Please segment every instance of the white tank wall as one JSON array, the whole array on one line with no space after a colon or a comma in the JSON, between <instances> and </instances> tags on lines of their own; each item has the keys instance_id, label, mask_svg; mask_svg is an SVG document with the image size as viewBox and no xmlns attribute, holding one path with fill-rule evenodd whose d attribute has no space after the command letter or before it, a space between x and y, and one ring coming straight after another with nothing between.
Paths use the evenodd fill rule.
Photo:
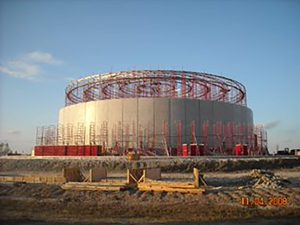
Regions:
<instances>
[{"instance_id":1,"label":"white tank wall","mask_svg":"<svg viewBox=\"0 0 300 225\"><path fill-rule=\"evenodd\" d=\"M85 142L89 145L89 123L94 122L98 131L103 121L108 121L109 139L109 145L111 145L111 132L114 126L121 122L124 132L126 124L130 124L130 134L132 131L132 126L134 122L136 129L135 131L137 134L138 124L145 128L149 127L150 131L155 130L156 134L162 134L163 121L167 122L169 129L169 140L172 146L176 147L177 143L177 132L176 121L182 121L182 143L189 143L191 138L190 135L190 125L192 121L196 121L196 130L197 140L200 140L203 122L208 120L210 124L219 121L226 122L234 122L244 124L253 125L253 117L251 109L243 106L221 102L190 99L146 98L138 98L134 99L118 99L102 100L83 103L73 105L62 108L59 113L59 124L65 125L69 123L76 127L78 123L86 123L86 133ZM213 133L211 124L209 135ZM161 139L156 141L161 144Z\"/></svg>"}]
</instances>

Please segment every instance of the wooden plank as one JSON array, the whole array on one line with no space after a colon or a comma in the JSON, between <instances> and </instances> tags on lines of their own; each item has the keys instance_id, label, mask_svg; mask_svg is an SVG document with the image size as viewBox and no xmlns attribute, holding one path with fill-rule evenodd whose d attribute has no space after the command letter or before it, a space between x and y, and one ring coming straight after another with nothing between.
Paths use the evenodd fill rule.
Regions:
<instances>
[{"instance_id":1,"label":"wooden plank","mask_svg":"<svg viewBox=\"0 0 300 225\"><path fill-rule=\"evenodd\" d=\"M65 185L61 186L63 189L68 190L87 191L121 191L122 187L120 186L114 186L116 187L110 186L97 186L99 187L95 186L75 186L77 185L70 186L66 186Z\"/></svg>"},{"instance_id":2,"label":"wooden plank","mask_svg":"<svg viewBox=\"0 0 300 225\"><path fill-rule=\"evenodd\" d=\"M126 185L126 184L125 180L124 182L120 181L109 181L105 182L68 182L64 184L67 185L76 185L81 186L79 185L85 186L83 185L90 186L122 186Z\"/></svg>"},{"instance_id":3,"label":"wooden plank","mask_svg":"<svg viewBox=\"0 0 300 225\"><path fill-rule=\"evenodd\" d=\"M77 182L70 182L63 184L61 187L66 190L70 190L95 191L119 191L124 190L129 188L130 187L126 185L125 182L100 182L96 183L96 182L91 183L89 182L85 183Z\"/></svg>"},{"instance_id":4,"label":"wooden plank","mask_svg":"<svg viewBox=\"0 0 300 225\"><path fill-rule=\"evenodd\" d=\"M166 186L160 185L162 186L156 185L148 185L150 186L144 185L138 185L138 189L141 191L146 191L163 192L173 192L186 193L197 194L201 194L205 192L205 190L204 189L194 188L180 188L176 187Z\"/></svg>"},{"instance_id":5,"label":"wooden plank","mask_svg":"<svg viewBox=\"0 0 300 225\"><path fill-rule=\"evenodd\" d=\"M35 183L41 183L58 184L65 183L66 181L67 180L63 177L59 176L4 176L0 177L0 182L16 182Z\"/></svg>"},{"instance_id":6,"label":"wooden plank","mask_svg":"<svg viewBox=\"0 0 300 225\"><path fill-rule=\"evenodd\" d=\"M139 183L138 185L138 189L141 191L157 191L161 192L163 191L168 192L172 192L191 193L202 193L206 190L199 188L195 188L194 184L190 183L176 182L178 183L172 182L168 182L170 183L164 182L146 182L144 183Z\"/></svg>"},{"instance_id":7,"label":"wooden plank","mask_svg":"<svg viewBox=\"0 0 300 225\"><path fill-rule=\"evenodd\" d=\"M199 170L197 168L193 168L194 183L195 188L199 188L200 187L199 176Z\"/></svg>"},{"instance_id":8,"label":"wooden plank","mask_svg":"<svg viewBox=\"0 0 300 225\"><path fill-rule=\"evenodd\" d=\"M186 188L194 188L194 184L192 183L176 182L158 182L148 181L144 183L139 183L139 186L144 186L142 185L149 186L164 186L169 187Z\"/></svg>"}]
</instances>

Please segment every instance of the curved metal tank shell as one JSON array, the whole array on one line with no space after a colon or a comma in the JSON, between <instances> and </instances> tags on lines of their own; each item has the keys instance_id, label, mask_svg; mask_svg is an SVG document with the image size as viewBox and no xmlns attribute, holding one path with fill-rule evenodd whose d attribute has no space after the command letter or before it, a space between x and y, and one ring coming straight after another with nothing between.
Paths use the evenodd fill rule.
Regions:
<instances>
[{"instance_id":1,"label":"curved metal tank shell","mask_svg":"<svg viewBox=\"0 0 300 225\"><path fill-rule=\"evenodd\" d=\"M165 121L168 125L168 132L169 142L172 147L176 147L177 143L177 130L176 121L181 121L182 125L182 143L190 143L191 135L190 125L194 120L196 124L196 136L200 141L203 122L208 121L212 123L220 121L224 123L233 122L248 125L253 125L253 117L252 110L245 106L222 102L191 99L150 98L125 98L123 99L113 99L93 101L66 106L59 111L59 124L65 125L72 124L75 126L79 123L85 123L85 144L89 144L89 129L90 123L95 123L95 126L98 126L105 121L107 121L109 136L108 146L112 144L111 135L112 129L121 123L124 128L127 124L136 126L136 131L138 131L139 127L148 128L158 136L162 137L162 126ZM212 134L212 129L211 127L208 134Z\"/></svg>"}]
</instances>

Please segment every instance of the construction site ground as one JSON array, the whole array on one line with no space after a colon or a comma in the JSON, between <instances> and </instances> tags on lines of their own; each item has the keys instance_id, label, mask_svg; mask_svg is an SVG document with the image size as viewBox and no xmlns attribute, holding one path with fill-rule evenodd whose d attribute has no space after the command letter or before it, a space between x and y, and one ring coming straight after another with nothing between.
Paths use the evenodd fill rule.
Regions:
<instances>
[{"instance_id":1,"label":"construction site ground","mask_svg":"<svg viewBox=\"0 0 300 225\"><path fill-rule=\"evenodd\" d=\"M212 159L218 168L203 170L204 177L208 185L205 194L189 194L158 192L143 192L135 190L130 190L118 192L107 192L85 191L64 190L58 185L14 183L0 183L0 222L8 224L53 224L53 222L60 224L100 224L116 224L120 223L131 224L157 224L161 223L180 224L196 224L200 222L211 224L217 224L221 221L231 221L227 224L238 224L246 219L252 221L257 221L261 224L271 224L283 221L283 224L296 224L300 216L300 159L294 157L290 159L282 157L265 162L265 167L258 158L256 168L251 159L246 159L250 162L246 168L247 163L236 161L232 159ZM47 159L45 164L45 158L26 166L24 160L28 163L29 159L10 159L0 157L0 175L56 175L60 173L60 164L67 161L71 165L80 163L76 160L72 159ZM165 164L162 175L162 181L169 182L175 181L184 182L192 181L192 173L188 168L202 160L211 165L210 159L205 158L200 160L193 159L192 165L187 165L188 159L178 159L175 167ZM241 204L242 198L287 199L288 205L275 205L261 206L253 205L245 206ZM108 173L108 179L115 180L125 179L125 173L122 169L116 170L111 169ZM269 173L262 172L262 178L270 177L270 182L261 183L257 176L261 171L253 171L253 169L268 169ZM80 162L83 168L90 165L91 159L84 159L88 162ZM43 170L39 165L37 170L33 167L39 164L45 165ZM177 168L184 168L184 172L179 172ZM281 164L281 169L274 161ZM55 160L59 166L50 167L55 165ZM238 167L234 162L243 166ZM261 187L263 183L267 187ZM126 162L125 158L120 161ZM14 161L16 166L12 166ZM52 164L48 168L47 164Z\"/></svg>"}]
</instances>

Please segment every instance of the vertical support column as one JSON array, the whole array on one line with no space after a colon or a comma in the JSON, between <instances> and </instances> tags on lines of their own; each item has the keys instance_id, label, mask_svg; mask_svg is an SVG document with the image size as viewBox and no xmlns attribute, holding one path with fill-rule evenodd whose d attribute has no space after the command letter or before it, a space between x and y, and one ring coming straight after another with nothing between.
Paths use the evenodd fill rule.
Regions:
<instances>
[{"instance_id":1,"label":"vertical support column","mask_svg":"<svg viewBox=\"0 0 300 225\"><path fill-rule=\"evenodd\" d=\"M208 142L209 126L209 121L207 120L208 121L204 121L202 127L202 141L204 145L204 153L205 155L208 151Z\"/></svg>"},{"instance_id":2,"label":"vertical support column","mask_svg":"<svg viewBox=\"0 0 300 225\"><path fill-rule=\"evenodd\" d=\"M243 135L244 137L243 132L243 124L240 123L239 126L239 136L240 144L244 144Z\"/></svg>"},{"instance_id":3,"label":"vertical support column","mask_svg":"<svg viewBox=\"0 0 300 225\"><path fill-rule=\"evenodd\" d=\"M226 126L226 142L227 140L226 146L226 150L227 154L232 154L232 150L231 152L232 146L232 138L231 125L229 121Z\"/></svg>"},{"instance_id":4,"label":"vertical support column","mask_svg":"<svg viewBox=\"0 0 300 225\"><path fill-rule=\"evenodd\" d=\"M197 188L201 187L200 186L199 173L199 169L195 168L193 168L194 183L194 187Z\"/></svg>"},{"instance_id":5,"label":"vertical support column","mask_svg":"<svg viewBox=\"0 0 300 225\"><path fill-rule=\"evenodd\" d=\"M216 146L218 146L217 130L217 125L215 121L213 124L213 141L214 147L213 145L214 150L216 150Z\"/></svg>"},{"instance_id":6,"label":"vertical support column","mask_svg":"<svg viewBox=\"0 0 300 225\"><path fill-rule=\"evenodd\" d=\"M138 148L140 155L141 153L144 154L145 150L144 152L144 148L143 135L142 128L141 124L138 124L137 136L138 144Z\"/></svg>"},{"instance_id":7,"label":"vertical support column","mask_svg":"<svg viewBox=\"0 0 300 225\"><path fill-rule=\"evenodd\" d=\"M196 123L194 119L191 123L191 143L193 144L197 144L196 131Z\"/></svg>"},{"instance_id":8,"label":"vertical support column","mask_svg":"<svg viewBox=\"0 0 300 225\"><path fill-rule=\"evenodd\" d=\"M130 129L129 124L126 124L125 129L125 152L123 153L127 154L128 152L129 145L130 139L129 131Z\"/></svg>"},{"instance_id":9,"label":"vertical support column","mask_svg":"<svg viewBox=\"0 0 300 225\"><path fill-rule=\"evenodd\" d=\"M65 145L72 145L74 141L73 126L73 124L69 123L66 126L66 130L65 141Z\"/></svg>"},{"instance_id":10,"label":"vertical support column","mask_svg":"<svg viewBox=\"0 0 300 225\"><path fill-rule=\"evenodd\" d=\"M113 152L114 156L116 154L117 148L116 132L116 124L114 123L111 130L111 145Z\"/></svg>"},{"instance_id":11,"label":"vertical support column","mask_svg":"<svg viewBox=\"0 0 300 225\"><path fill-rule=\"evenodd\" d=\"M102 146L102 151L103 155L106 155L107 153L108 137L108 126L107 121L103 121L101 125L100 134L100 142Z\"/></svg>"},{"instance_id":12,"label":"vertical support column","mask_svg":"<svg viewBox=\"0 0 300 225\"><path fill-rule=\"evenodd\" d=\"M123 147L123 141L122 139L123 135L123 131L122 122L120 121L118 121L117 134L118 151L118 155L122 155Z\"/></svg>"},{"instance_id":13,"label":"vertical support column","mask_svg":"<svg viewBox=\"0 0 300 225\"><path fill-rule=\"evenodd\" d=\"M236 137L235 124L233 121L231 124L232 138L232 147L234 148L236 144Z\"/></svg>"},{"instance_id":14,"label":"vertical support column","mask_svg":"<svg viewBox=\"0 0 300 225\"><path fill-rule=\"evenodd\" d=\"M57 131L57 144L60 145L64 145L63 141L64 139L63 135L64 135L63 125L62 124L58 124ZM73 136L73 140L74 142L74 138Z\"/></svg>"},{"instance_id":15,"label":"vertical support column","mask_svg":"<svg viewBox=\"0 0 300 225\"><path fill-rule=\"evenodd\" d=\"M90 123L89 136L89 144L91 145L95 145L95 123L93 122Z\"/></svg>"},{"instance_id":16,"label":"vertical support column","mask_svg":"<svg viewBox=\"0 0 300 225\"><path fill-rule=\"evenodd\" d=\"M145 136L146 145L147 147L146 148L148 153L151 145L150 144L151 137L150 139L149 123L148 121L147 127L145 131L146 135L145 133L146 137Z\"/></svg>"},{"instance_id":17,"label":"vertical support column","mask_svg":"<svg viewBox=\"0 0 300 225\"><path fill-rule=\"evenodd\" d=\"M193 78L191 81L191 91L189 95L191 96L188 96L194 99L195 97L195 87L196 89L195 81Z\"/></svg>"},{"instance_id":18,"label":"vertical support column","mask_svg":"<svg viewBox=\"0 0 300 225\"><path fill-rule=\"evenodd\" d=\"M132 124L132 146L133 150L136 149L135 146L136 141L135 130L135 121L133 121Z\"/></svg>"},{"instance_id":19,"label":"vertical support column","mask_svg":"<svg viewBox=\"0 0 300 225\"><path fill-rule=\"evenodd\" d=\"M183 98L184 98L188 97L186 95L186 89L187 91L186 86L186 77L184 73L182 73L182 78L181 91L182 93L181 94Z\"/></svg>"},{"instance_id":20,"label":"vertical support column","mask_svg":"<svg viewBox=\"0 0 300 225\"><path fill-rule=\"evenodd\" d=\"M169 146L168 142L169 143L168 139L169 135L169 131L168 124L166 121L163 121L163 125L162 129L164 146L163 146L168 157L170 155L169 152Z\"/></svg>"},{"instance_id":21,"label":"vertical support column","mask_svg":"<svg viewBox=\"0 0 300 225\"><path fill-rule=\"evenodd\" d=\"M171 80L171 89L172 87L171 96L173 98L178 97L177 91L176 87L177 89L176 84L176 77L177 75L175 71L174 74Z\"/></svg>"},{"instance_id":22,"label":"vertical support column","mask_svg":"<svg viewBox=\"0 0 300 225\"><path fill-rule=\"evenodd\" d=\"M177 156L182 156L182 125L181 121L177 121Z\"/></svg>"}]
</instances>

